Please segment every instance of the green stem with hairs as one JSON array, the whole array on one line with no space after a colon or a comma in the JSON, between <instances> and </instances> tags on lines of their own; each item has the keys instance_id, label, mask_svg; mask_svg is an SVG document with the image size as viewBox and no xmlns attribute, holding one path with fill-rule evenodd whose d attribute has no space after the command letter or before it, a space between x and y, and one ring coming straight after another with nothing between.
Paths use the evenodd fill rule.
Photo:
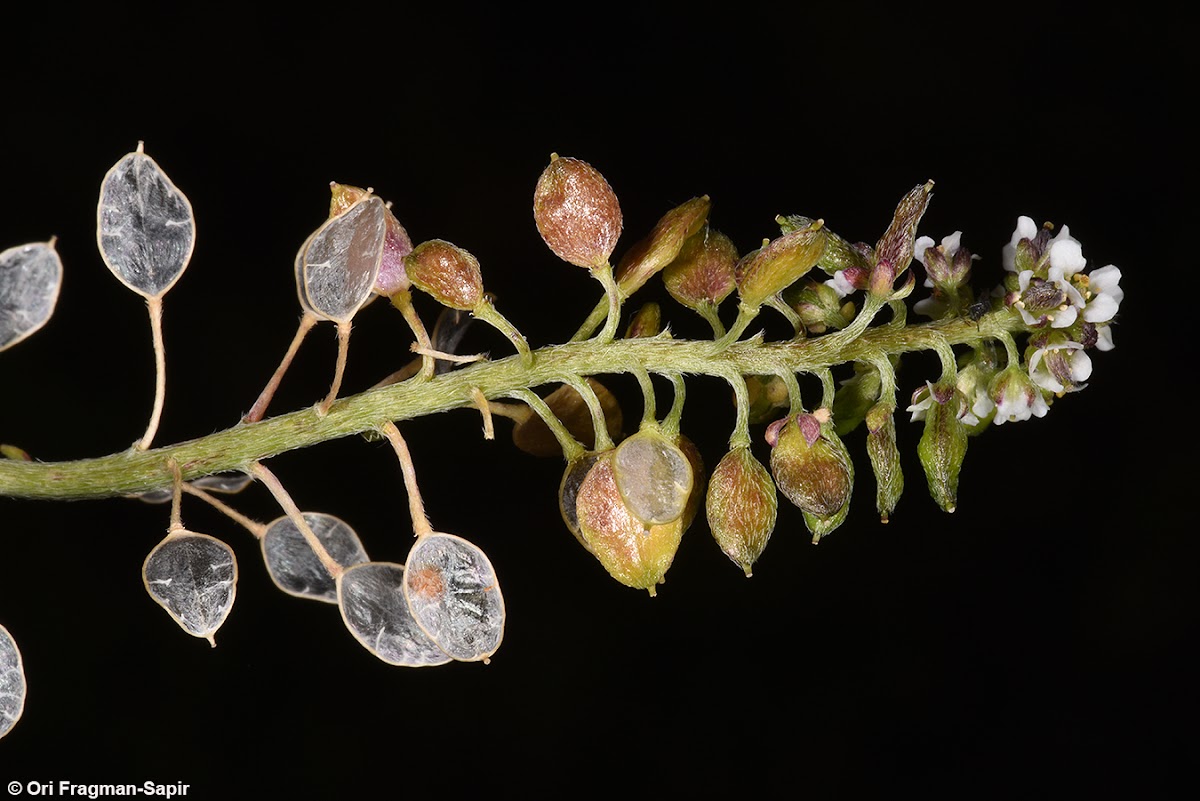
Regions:
<instances>
[{"instance_id":1,"label":"green stem with hairs","mask_svg":"<svg viewBox=\"0 0 1200 801\"><path fill-rule=\"evenodd\" d=\"M473 364L426 381L411 380L337 399L323 417L310 407L248 425L239 423L228 429L182 443L147 450L129 449L109 456L62 462L43 462L0 459L0 496L67 500L121 496L171 486L174 477L168 464L173 458L185 482L214 473L246 470L253 464L282 453L381 428L386 422L412 419L460 408L476 409L475 387L489 400L510 396L515 390L555 383L582 384L580 376L627 373L638 370L723 377L777 374L781 367L794 373L814 371L852 361L866 361L907 352L934 349L953 364L952 345L978 346L982 341L1028 330L1018 314L1007 309L987 314L977 322L965 319L943 320L900 328L889 325L872 327L850 341L838 334L789 342L733 341L717 347L714 342L652 338L568 343L540 348L529 366L519 356Z\"/></svg>"}]
</instances>

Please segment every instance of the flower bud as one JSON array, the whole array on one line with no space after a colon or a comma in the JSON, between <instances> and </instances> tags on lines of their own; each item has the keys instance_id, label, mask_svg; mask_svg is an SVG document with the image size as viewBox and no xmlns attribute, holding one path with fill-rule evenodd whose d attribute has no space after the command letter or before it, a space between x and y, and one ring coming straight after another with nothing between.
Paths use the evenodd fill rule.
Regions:
<instances>
[{"instance_id":1,"label":"flower bud","mask_svg":"<svg viewBox=\"0 0 1200 801\"><path fill-rule=\"evenodd\" d=\"M734 269L739 257L736 248L728 237L717 231L709 229L702 235L698 234L687 239L676 257L663 271L663 282L668 292L676 301L689 308L698 311L705 307L714 309L735 289Z\"/></svg>"},{"instance_id":2,"label":"flower bud","mask_svg":"<svg viewBox=\"0 0 1200 801\"><path fill-rule=\"evenodd\" d=\"M853 305L843 305L842 297L833 286L810 279L806 279L785 292L784 299L788 306L795 310L809 333L820 334L831 328L840 329L848 325L853 314Z\"/></svg>"},{"instance_id":3,"label":"flower bud","mask_svg":"<svg viewBox=\"0 0 1200 801\"><path fill-rule=\"evenodd\" d=\"M610 453L599 457L580 485L576 497L577 522L584 542L613 578L628 586L647 590L654 596L657 584L662 582L678 548L684 528L682 517L665 524L648 526L631 512L623 500L615 479L614 455Z\"/></svg>"},{"instance_id":4,"label":"flower bud","mask_svg":"<svg viewBox=\"0 0 1200 801\"><path fill-rule=\"evenodd\" d=\"M695 479L691 462L679 446L672 442L656 427L646 427L617 446L611 461L614 476L622 499L630 512L646 526L665 524L681 518L694 488Z\"/></svg>"},{"instance_id":5,"label":"flower bud","mask_svg":"<svg viewBox=\"0 0 1200 801\"><path fill-rule=\"evenodd\" d=\"M651 302L644 305L632 316L624 338L629 339L654 337L662 331L662 321L661 308L658 303Z\"/></svg>"},{"instance_id":6,"label":"flower bud","mask_svg":"<svg viewBox=\"0 0 1200 801\"><path fill-rule=\"evenodd\" d=\"M941 508L950 514L955 511L959 475L968 445L967 427L962 418L966 413L964 396L953 385L937 384L930 388L932 402L925 411L925 427L917 448L919 458L925 472L931 495Z\"/></svg>"},{"instance_id":7,"label":"flower bud","mask_svg":"<svg viewBox=\"0 0 1200 801\"><path fill-rule=\"evenodd\" d=\"M576 390L569 385L563 384L544 398L546 404L576 440L589 449L595 447L595 432L590 408ZM540 416L530 411L527 417L517 422L513 429L512 437L514 445L521 450L534 456L545 457L561 456L562 450L557 439ZM600 401L609 435L613 438L620 437L623 424L623 414L619 403L615 396L597 380L589 377L587 381Z\"/></svg>"},{"instance_id":8,"label":"flower bud","mask_svg":"<svg viewBox=\"0 0 1200 801\"><path fill-rule=\"evenodd\" d=\"M987 392L995 408L994 424L1000 425L1006 422L1024 421L1033 416L1042 417L1046 415L1049 408L1040 388L1035 385L1025 370L1019 365L1013 364L998 373L990 382Z\"/></svg>"},{"instance_id":9,"label":"flower bud","mask_svg":"<svg viewBox=\"0 0 1200 801\"><path fill-rule=\"evenodd\" d=\"M894 213L893 219L887 230L878 242L875 249L875 263L890 262L897 276L907 268L913 259L917 226L929 203L933 182L929 181L924 184L914 187L899 203Z\"/></svg>"},{"instance_id":10,"label":"flower bud","mask_svg":"<svg viewBox=\"0 0 1200 801\"><path fill-rule=\"evenodd\" d=\"M725 455L714 470L709 482L706 500L706 511L710 530L719 547L726 555L743 569L747 577L752 576L752 566L764 550L775 526L777 514L777 496L774 483L768 471L751 453L749 447L743 445L732 449Z\"/></svg>"},{"instance_id":11,"label":"flower bud","mask_svg":"<svg viewBox=\"0 0 1200 801\"><path fill-rule=\"evenodd\" d=\"M433 297L440 303L451 308L470 311L476 308L484 298L481 272L478 260L469 252L443 240L430 240L419 245L404 258L405 273L412 284Z\"/></svg>"},{"instance_id":12,"label":"flower bud","mask_svg":"<svg viewBox=\"0 0 1200 801\"><path fill-rule=\"evenodd\" d=\"M866 447L877 483L876 504L883 523L887 522L902 493L904 481L896 439L896 431L894 418L895 406L888 403L878 402L866 413L865 420L867 431Z\"/></svg>"},{"instance_id":13,"label":"flower bud","mask_svg":"<svg viewBox=\"0 0 1200 801\"><path fill-rule=\"evenodd\" d=\"M735 268L735 277L742 302L750 307L758 307L769 298L794 283L810 271L824 251L826 236L822 221L818 220L806 228L789 233L767 243L760 249L744 257Z\"/></svg>"},{"instance_id":14,"label":"flower bud","mask_svg":"<svg viewBox=\"0 0 1200 801\"><path fill-rule=\"evenodd\" d=\"M806 524L813 535L814 544L837 527L847 514L853 482L853 466L845 446L833 431L827 409L813 414L804 413L779 421L768 429L768 442L772 445L771 469L779 490L804 513Z\"/></svg>"},{"instance_id":15,"label":"flower bud","mask_svg":"<svg viewBox=\"0 0 1200 801\"><path fill-rule=\"evenodd\" d=\"M575 158L561 158L552 153L550 163L542 173L535 188L533 209L536 226L547 245L557 256L568 262L591 270L607 264L622 229L622 215L616 195L602 175L589 164Z\"/></svg>"}]
</instances>

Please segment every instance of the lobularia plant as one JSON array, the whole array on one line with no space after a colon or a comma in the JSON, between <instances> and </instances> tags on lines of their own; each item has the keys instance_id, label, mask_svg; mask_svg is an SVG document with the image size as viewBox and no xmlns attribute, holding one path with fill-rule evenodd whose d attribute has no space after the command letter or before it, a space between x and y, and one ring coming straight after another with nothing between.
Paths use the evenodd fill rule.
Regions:
<instances>
[{"instance_id":1,"label":"lobularia plant","mask_svg":"<svg viewBox=\"0 0 1200 801\"><path fill-rule=\"evenodd\" d=\"M151 449L166 389L160 302L189 262L195 237L190 203L139 145L105 175L98 205L98 241L102 258L119 280L146 298L153 326L158 380L151 422L143 437L126 452L72 462L42 464L14 445L2 445L0 496L64 499L131 496L172 505L165 538L151 549L142 567L146 590L187 633L211 642L232 608L239 570L234 550L219 538L186 530L180 511L185 494L211 503L259 539L268 575L286 594L337 605L352 637L385 663L414 667L490 659L502 641L506 611L496 572L484 552L464 537L435 531L425 512L412 457L396 423L459 407L478 407L490 438L495 415L512 418L515 446L534 455L561 455L567 463L557 495L566 529L621 583L656 594L683 536L702 507L716 544L748 577L768 543L779 513L777 491L798 508L815 544L846 520L856 472L842 437L863 423L879 515L886 523L905 487L897 444L897 364L906 353L929 350L940 358L940 375L924 377L905 409L923 427L918 450L930 495L945 512L956 508L958 480L970 439L989 426L1044 416L1055 399L1084 388L1091 371L1090 351L1113 348L1111 327L1122 299L1119 270L1111 265L1088 273L1080 244L1068 231L1022 217L1001 256L1005 272L993 288L977 291L968 284L975 260L956 231L939 242L916 233L931 196L932 181L909 190L876 244L847 242L818 217L778 216L779 234L741 256L730 239L711 227L709 197L695 198L666 213L650 233L611 264L624 225L617 196L599 171L582 160L552 156L533 193L534 222L545 243L560 259L584 268L602 285L605 295L568 343L533 350L483 289L481 264L469 251L440 239L414 243L384 201L369 190L333 183L329 218L302 244L293 265L302 323L283 361L245 417L230 428L192 441ZM349 522L298 507L265 462L282 452L357 433L381 435L396 451L415 537L405 564L371 561ZM52 242L15 246L0 253L0 351L44 326L53 311L64 271ZM338 399L353 316L377 296L389 298L413 333L417 360L367 392ZM322 319L336 324L340 349L329 394L313 407L265 419L266 409L306 333ZM730 384L736 414L728 448L706 481L703 457L681 430L687 374L719 377ZM624 303L660 272L671 297L712 325L711 341L673 338L657 304L640 308L619 337ZM0 737L7 733L24 709L26 685L20 652L9 631L0 625ZM452 353L471 316L493 325L515 346L517 356L496 359ZM623 439L621 406L597 377L632 373L643 391L643 416L636 433ZM257 481L275 497L284 515L264 525L231 508L228 498ZM795 334L782 342L745 334L765 307L786 317ZM410 299L414 287L446 308L430 335ZM905 301L921 278L931 293L914 306L928 321L909 323ZM751 426L764 425L770 469L751 453ZM659 419L654 374L673 386L671 409ZM803 399L797 375L817 376L822 397ZM736 315L727 328L719 308L736 294ZM831 370L841 364L853 373L838 383Z\"/></svg>"}]
</instances>

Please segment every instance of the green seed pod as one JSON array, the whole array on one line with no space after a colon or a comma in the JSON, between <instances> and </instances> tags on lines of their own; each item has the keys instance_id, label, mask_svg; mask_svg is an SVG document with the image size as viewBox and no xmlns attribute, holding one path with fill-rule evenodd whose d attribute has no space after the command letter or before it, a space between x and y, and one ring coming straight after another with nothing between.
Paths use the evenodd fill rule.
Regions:
<instances>
[{"instance_id":1,"label":"green seed pod","mask_svg":"<svg viewBox=\"0 0 1200 801\"><path fill-rule=\"evenodd\" d=\"M708 195L690 200L670 211L658 221L649 235L634 245L621 259L616 270L616 279L621 290L627 296L639 289L650 278L675 260L685 242L703 228L711 205Z\"/></svg>"},{"instance_id":2,"label":"green seed pod","mask_svg":"<svg viewBox=\"0 0 1200 801\"><path fill-rule=\"evenodd\" d=\"M585 162L552 154L550 163L542 173L535 188L533 210L538 231L547 245L557 256L570 263L590 269L595 269L607 264L622 229L623 220L617 197L601 173Z\"/></svg>"},{"instance_id":3,"label":"green seed pod","mask_svg":"<svg viewBox=\"0 0 1200 801\"><path fill-rule=\"evenodd\" d=\"M827 411L822 414L801 414L778 421L768 428L768 442L772 445L771 469L780 492L804 512L804 517L815 543L832 531L843 521L847 513L853 484L853 466L847 450L829 422Z\"/></svg>"},{"instance_id":4,"label":"green seed pod","mask_svg":"<svg viewBox=\"0 0 1200 801\"><path fill-rule=\"evenodd\" d=\"M702 235L698 234L689 238L683 245L675 259L663 269L663 281L668 292L676 301L698 312L705 307L715 309L736 287L734 272L738 259L737 249L730 239L720 232L709 229Z\"/></svg>"},{"instance_id":5,"label":"green seed pod","mask_svg":"<svg viewBox=\"0 0 1200 801\"><path fill-rule=\"evenodd\" d=\"M682 516L667 524L648 526L631 512L623 500L616 481L614 466L614 454L609 453L597 459L579 487L576 504L577 519L580 532L585 543L613 578L628 586L646 590L653 596L656 592L656 585L662 582L678 548L684 528Z\"/></svg>"},{"instance_id":6,"label":"green seed pod","mask_svg":"<svg viewBox=\"0 0 1200 801\"><path fill-rule=\"evenodd\" d=\"M785 303L796 311L808 332L814 334L823 333L829 329L839 329L847 326L853 316L853 305L843 303L836 290L827 284L808 278L790 288L784 295Z\"/></svg>"},{"instance_id":7,"label":"green seed pod","mask_svg":"<svg viewBox=\"0 0 1200 801\"><path fill-rule=\"evenodd\" d=\"M469 252L443 240L430 240L419 245L404 258L404 267L409 281L447 307L468 311L474 310L484 299L481 271L478 260Z\"/></svg>"},{"instance_id":8,"label":"green seed pod","mask_svg":"<svg viewBox=\"0 0 1200 801\"><path fill-rule=\"evenodd\" d=\"M759 306L769 298L794 283L811 270L824 251L826 236L822 221L818 220L809 227L783 235L743 258L734 271L740 297L744 304L753 307Z\"/></svg>"},{"instance_id":9,"label":"green seed pod","mask_svg":"<svg viewBox=\"0 0 1200 801\"><path fill-rule=\"evenodd\" d=\"M774 483L768 471L752 454L748 446L739 446L730 450L717 465L709 481L706 502L707 518L712 535L723 552L744 570L747 577L752 576L752 565L759 558L766 546L776 523L778 501Z\"/></svg>"},{"instance_id":10,"label":"green seed pod","mask_svg":"<svg viewBox=\"0 0 1200 801\"><path fill-rule=\"evenodd\" d=\"M966 399L952 386L938 384L931 387L932 402L925 413L925 427L918 445L918 455L925 472L931 495L941 508L951 514L956 510L958 480L968 444L968 430L960 418Z\"/></svg>"},{"instance_id":11,"label":"green seed pod","mask_svg":"<svg viewBox=\"0 0 1200 801\"><path fill-rule=\"evenodd\" d=\"M896 439L896 431L894 418L895 406L884 402L878 402L866 414L865 419L867 431L866 447L877 483L876 504L883 523L887 522L902 493L904 481Z\"/></svg>"},{"instance_id":12,"label":"green seed pod","mask_svg":"<svg viewBox=\"0 0 1200 801\"><path fill-rule=\"evenodd\" d=\"M825 247L816 265L828 275L844 270L865 271L870 269L871 248L864 243L852 244L836 234L826 229ZM815 221L811 218L799 215L790 215L786 217L776 217L782 233L786 234L810 227Z\"/></svg>"}]
</instances>

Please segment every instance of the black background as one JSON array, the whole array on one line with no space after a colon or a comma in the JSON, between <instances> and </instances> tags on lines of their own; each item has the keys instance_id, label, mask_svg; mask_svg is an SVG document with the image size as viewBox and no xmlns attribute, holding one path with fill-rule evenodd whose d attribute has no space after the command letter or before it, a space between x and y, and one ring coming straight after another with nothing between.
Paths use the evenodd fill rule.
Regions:
<instances>
[{"instance_id":1,"label":"black background","mask_svg":"<svg viewBox=\"0 0 1200 801\"><path fill-rule=\"evenodd\" d=\"M414 239L446 238L474 252L500 308L538 346L567 339L599 295L594 281L545 250L530 218L532 188L551 151L588 160L620 195L626 225L617 256L672 206L703 192L713 197L712 222L746 250L775 232L776 213L818 215L846 238L875 241L904 191L932 177L937 189L920 231L937 239L961 228L982 282L999 279L1001 251L1019 214L1070 225L1092 267L1118 264L1126 293L1110 353L1095 353L1093 382L1039 420L993 429L971 442L955 515L941 514L926 494L914 452L919 427L901 425L908 491L889 526L878 524L861 432L847 438L861 478L849 520L815 549L796 510L782 504L777 531L750 581L716 549L701 519L688 534L656 599L613 582L564 530L553 500L562 465L517 452L501 420L497 442L483 442L477 413L461 411L404 424L434 527L469 537L489 553L503 583L509 616L504 644L491 662L409 671L378 663L347 634L334 608L287 597L270 585L252 538L196 501L184 504L187 525L229 540L241 561L237 602L213 649L185 635L146 596L137 571L166 528L167 509L119 499L62 504L0 499L0 618L21 645L30 688L24 719L0 744L0 780L189 783L189 799L262 791L302 797L336 791L472 795L811 793L834 798L919 792L965 796L1163 795L1195 752L1185 725L1197 702L1189 647L1197 636L1194 523L1180 521L1182 487L1193 484L1188 337L1194 167L1180 128L1191 85L1173 21L1150 9L1087 12L1046 4L957 12L870 8L622 14L608 6L528 17L449 6L443 12L327 7L303 23L262 10L221 18L191 7L151 13L120 4L95 17L6 22L0 246L56 237L67 271L55 319L38 335L0 356L0 437L47 461L97 456L124 449L145 430L154 365L142 302L107 273L94 248L95 197L105 170L140 141L193 202L200 232L191 267L164 301L169 390L158 445L228 428L251 403L289 342L298 313L290 267L297 245L324 217L330 179L370 187L389 200ZM399 472L389 448L353 436L270 462L301 506L339 515L356 526L374 559L403 561L412 534ZM406 361L409 338L397 314L378 303L358 315L344 392L359 391ZM307 341L272 410L301 408L322 397L332 371L334 332L323 325ZM733 423L723 385L693 380L683 424L712 467ZM252 487L237 508L263 521L279 514L266 492ZM936 359L906 360L902 393L936 375ZM703 323L667 306L677 336L704 336ZM634 384L614 378L631 424L641 414ZM478 329L463 348L506 353L498 337Z\"/></svg>"}]
</instances>

